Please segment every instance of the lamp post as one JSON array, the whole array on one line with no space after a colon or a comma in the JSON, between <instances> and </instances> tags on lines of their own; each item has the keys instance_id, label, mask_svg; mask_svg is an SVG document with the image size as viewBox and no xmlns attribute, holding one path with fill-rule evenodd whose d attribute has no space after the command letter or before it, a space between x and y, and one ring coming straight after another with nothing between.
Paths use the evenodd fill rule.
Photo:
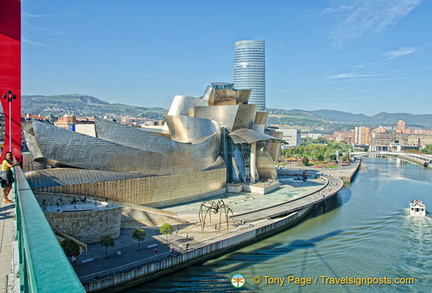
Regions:
<instances>
[{"instance_id":1,"label":"lamp post","mask_svg":"<svg viewBox=\"0 0 432 293\"><path fill-rule=\"evenodd\" d=\"M8 92L3 95L2 98L3 99L8 99L9 109L9 144L10 150L12 153L12 112L11 114L12 102L15 98L16 100L16 95L12 93L12 90L8 90Z\"/></svg>"}]
</instances>

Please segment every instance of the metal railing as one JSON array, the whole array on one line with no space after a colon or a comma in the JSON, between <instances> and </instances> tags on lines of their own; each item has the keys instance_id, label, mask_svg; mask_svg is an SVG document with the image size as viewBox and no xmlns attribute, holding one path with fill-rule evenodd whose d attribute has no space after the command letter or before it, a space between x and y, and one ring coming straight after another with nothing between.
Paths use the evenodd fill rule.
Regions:
<instances>
[{"instance_id":1,"label":"metal railing","mask_svg":"<svg viewBox=\"0 0 432 293\"><path fill-rule=\"evenodd\" d=\"M20 167L15 167L14 175L15 179L14 189L16 209L16 216L19 269L18 276L20 280L20 292L86 292L63 251L52 230L23 173Z\"/></svg>"}]
</instances>

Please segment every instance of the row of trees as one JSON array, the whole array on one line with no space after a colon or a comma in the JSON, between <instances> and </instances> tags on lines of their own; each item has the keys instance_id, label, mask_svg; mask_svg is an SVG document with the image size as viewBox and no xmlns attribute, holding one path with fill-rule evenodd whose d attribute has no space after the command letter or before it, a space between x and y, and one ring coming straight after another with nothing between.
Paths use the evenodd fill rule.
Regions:
<instances>
[{"instance_id":1,"label":"row of trees","mask_svg":"<svg viewBox=\"0 0 432 293\"><path fill-rule=\"evenodd\" d=\"M339 156L339 160L343 161L347 160L350 152L352 152L353 148L352 146L342 142L329 141L324 138L312 139L309 138L306 142L306 144L298 146L293 148L289 148L282 151L282 157L287 158L293 157L296 159L302 159L304 162L304 158L310 159L316 161L327 161L336 160L337 154L338 152Z\"/></svg>"},{"instance_id":2,"label":"row of trees","mask_svg":"<svg viewBox=\"0 0 432 293\"><path fill-rule=\"evenodd\" d=\"M80 253L80 248L76 242L70 239L66 239L61 242L61 246L67 257L78 256ZM106 257L108 257L108 247L112 247L115 245L115 241L112 237L108 235L100 236L100 245L106 248ZM140 250L140 242L144 241L146 236L146 232L142 229L137 228L133 232L131 236L134 239L138 241L138 250ZM168 243L168 235L173 234L173 228L171 224L165 223L160 228L160 233L166 235Z\"/></svg>"}]
</instances>

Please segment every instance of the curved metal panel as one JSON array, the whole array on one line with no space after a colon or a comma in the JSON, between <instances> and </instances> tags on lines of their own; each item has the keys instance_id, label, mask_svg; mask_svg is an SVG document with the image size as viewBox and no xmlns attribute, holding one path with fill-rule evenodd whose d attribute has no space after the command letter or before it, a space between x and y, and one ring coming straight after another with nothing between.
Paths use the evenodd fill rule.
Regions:
<instances>
[{"instance_id":1,"label":"curved metal panel","mask_svg":"<svg viewBox=\"0 0 432 293\"><path fill-rule=\"evenodd\" d=\"M212 120L219 122L221 126L223 126L230 131L241 128L252 128L256 113L257 105L229 105L227 106L211 106L205 107L199 106L195 107L194 114L195 117L211 119Z\"/></svg>"},{"instance_id":2,"label":"curved metal panel","mask_svg":"<svg viewBox=\"0 0 432 293\"><path fill-rule=\"evenodd\" d=\"M273 161L275 161L279 160L280 153L281 147L281 142L268 141L270 142L267 143L267 149L270 154L272 157ZM282 140L283 136L283 132L277 131L272 131L265 133L269 135L270 135Z\"/></svg>"},{"instance_id":3,"label":"curved metal panel","mask_svg":"<svg viewBox=\"0 0 432 293\"><path fill-rule=\"evenodd\" d=\"M236 102L237 96L237 92L233 90L229 89L219 89L221 90L216 90L215 94L214 99L213 101L209 100L209 106L226 105L235 105L238 103Z\"/></svg>"},{"instance_id":4,"label":"curved metal panel","mask_svg":"<svg viewBox=\"0 0 432 293\"><path fill-rule=\"evenodd\" d=\"M70 166L87 169L115 171L116 172L133 173L150 174L159 175L172 173L174 170L169 162L166 154L136 149L67 130L54 126L50 124L37 121L32 122L33 127L34 139L30 139L33 144L36 140L39 152L34 152L35 146L29 148L35 160L36 161L49 164L56 166ZM26 137L31 136L30 132L27 132Z\"/></svg>"},{"instance_id":5,"label":"curved metal panel","mask_svg":"<svg viewBox=\"0 0 432 293\"><path fill-rule=\"evenodd\" d=\"M140 178L145 177L145 175L128 173L121 173L104 171L80 169L68 168L51 168L53 169L48 169L26 172L25 176L29 184L32 189L43 188L76 184L82 184L99 182L104 181L110 181Z\"/></svg>"},{"instance_id":6,"label":"curved metal panel","mask_svg":"<svg viewBox=\"0 0 432 293\"><path fill-rule=\"evenodd\" d=\"M174 98L170 107L167 115L171 115L178 116L178 115L185 116L189 116L190 110L194 108L196 106L207 106L208 104L208 100L193 97L189 96L180 95L176 95Z\"/></svg>"},{"instance_id":7,"label":"curved metal panel","mask_svg":"<svg viewBox=\"0 0 432 293\"><path fill-rule=\"evenodd\" d=\"M217 122L222 126L230 130L231 130L234 123L235 117L235 113L236 115L238 109L238 105L233 106L199 106L195 107L194 112L194 116L200 118L204 118L213 120Z\"/></svg>"},{"instance_id":8,"label":"curved metal panel","mask_svg":"<svg viewBox=\"0 0 432 293\"><path fill-rule=\"evenodd\" d=\"M257 124L265 124L268 117L268 112L257 112L256 115L254 123Z\"/></svg>"},{"instance_id":9,"label":"curved metal panel","mask_svg":"<svg viewBox=\"0 0 432 293\"><path fill-rule=\"evenodd\" d=\"M242 178L243 182L246 182L246 173L244 160L238 147L236 147L233 152L234 156L233 157L233 163L234 167L238 167L236 171L238 174L238 179L240 179L240 177L239 175L241 175L241 180Z\"/></svg>"},{"instance_id":10,"label":"curved metal panel","mask_svg":"<svg viewBox=\"0 0 432 293\"><path fill-rule=\"evenodd\" d=\"M257 169L259 176L260 179L272 179L274 180L278 178L276 169L273 160L271 156L266 149L263 142L258 142L257 145Z\"/></svg>"},{"instance_id":11,"label":"curved metal panel","mask_svg":"<svg viewBox=\"0 0 432 293\"><path fill-rule=\"evenodd\" d=\"M238 129L228 134L231 138L235 144L245 143L250 144L254 142L263 141L277 141L284 142L284 141L275 137L255 131L256 130L246 129Z\"/></svg>"},{"instance_id":12,"label":"curved metal panel","mask_svg":"<svg viewBox=\"0 0 432 293\"><path fill-rule=\"evenodd\" d=\"M218 123L214 121L207 119L194 117L182 116L176 116L166 115L165 120L170 132L171 139L177 142L197 144L207 139L216 133L220 133L220 127Z\"/></svg>"},{"instance_id":13,"label":"curved metal panel","mask_svg":"<svg viewBox=\"0 0 432 293\"><path fill-rule=\"evenodd\" d=\"M244 89L240 90L237 90L237 96L236 100L237 104L248 104L250 96L252 92L252 90L250 89Z\"/></svg>"},{"instance_id":14,"label":"curved metal panel","mask_svg":"<svg viewBox=\"0 0 432 293\"><path fill-rule=\"evenodd\" d=\"M203 96L201 98L208 101L209 100L214 98L215 91L213 87L211 86L207 86L206 91L205 91Z\"/></svg>"},{"instance_id":15,"label":"curved metal panel","mask_svg":"<svg viewBox=\"0 0 432 293\"><path fill-rule=\"evenodd\" d=\"M205 124L204 128L212 126L214 131L206 140L196 144L189 144L178 142L138 128L131 127L107 120L95 117L95 125L98 136L101 139L137 149L155 152L160 152L167 155L167 161L158 164L168 164L172 166L172 172L193 172L201 170L213 164L219 155L220 139L220 128L216 127L216 123L209 121L208 119L196 120L196 127L201 128L197 125L201 122ZM207 128L208 134L211 129ZM191 121L197 118L190 118Z\"/></svg>"},{"instance_id":16,"label":"curved metal panel","mask_svg":"<svg viewBox=\"0 0 432 293\"><path fill-rule=\"evenodd\" d=\"M253 126L256 114L257 108L258 106L254 104L240 104L242 105L238 105L238 110L236 115L234 124L232 130L234 130L242 128L246 128L251 129Z\"/></svg>"},{"instance_id":17,"label":"curved metal panel","mask_svg":"<svg viewBox=\"0 0 432 293\"><path fill-rule=\"evenodd\" d=\"M176 95L173 100L169 109L167 115L176 116L193 116L194 106L207 106L210 100L181 95ZM163 127L163 131L168 132L169 130L166 124ZM210 98L214 96L210 90L209 96ZM208 92L206 91L205 95Z\"/></svg>"},{"instance_id":18,"label":"curved metal panel","mask_svg":"<svg viewBox=\"0 0 432 293\"><path fill-rule=\"evenodd\" d=\"M136 173L148 175L158 175L195 172L209 167L216 161L219 155L220 133L216 133L206 140L199 144L182 144L143 130L122 125L111 121L100 119L95 119L98 135L107 136L103 139L93 137L62 129L46 123L33 121L33 128L25 132L30 150L36 161L57 167L73 167L96 170L103 170L127 173ZM151 150L145 150L146 146Z\"/></svg>"},{"instance_id":19,"label":"curved metal panel","mask_svg":"<svg viewBox=\"0 0 432 293\"><path fill-rule=\"evenodd\" d=\"M95 117L95 124L96 134L98 138L125 146L132 147L137 149L151 151L166 154L172 151L173 147L172 140L144 129L134 128L112 121L98 117Z\"/></svg>"},{"instance_id":20,"label":"curved metal panel","mask_svg":"<svg viewBox=\"0 0 432 293\"><path fill-rule=\"evenodd\" d=\"M205 171L219 169L225 169L226 167L226 166L225 162L221 156L218 156L218 157L214 163L212 165L205 169L204 169L200 171Z\"/></svg>"},{"instance_id":21,"label":"curved metal panel","mask_svg":"<svg viewBox=\"0 0 432 293\"><path fill-rule=\"evenodd\" d=\"M265 133L265 125L263 124L254 124L252 128L252 130L262 133Z\"/></svg>"}]
</instances>

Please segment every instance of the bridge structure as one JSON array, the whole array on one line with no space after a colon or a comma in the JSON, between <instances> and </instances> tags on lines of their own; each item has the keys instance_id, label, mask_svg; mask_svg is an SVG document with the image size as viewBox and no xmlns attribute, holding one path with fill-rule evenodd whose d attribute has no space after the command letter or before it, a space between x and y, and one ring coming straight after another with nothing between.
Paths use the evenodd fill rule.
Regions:
<instances>
[{"instance_id":1,"label":"bridge structure","mask_svg":"<svg viewBox=\"0 0 432 293\"><path fill-rule=\"evenodd\" d=\"M425 166L429 166L432 162L432 155L424 154L409 153L401 152L377 151L379 152L352 152L351 155L357 157L375 155L386 155L399 157L399 158L408 160Z\"/></svg>"},{"instance_id":2,"label":"bridge structure","mask_svg":"<svg viewBox=\"0 0 432 293\"><path fill-rule=\"evenodd\" d=\"M4 146L2 151L3 156L6 151L11 151L17 160L21 162L21 4L20 0L0 0L0 93L0 100L4 116L4 128L5 132L4 141Z\"/></svg>"},{"instance_id":3,"label":"bridge structure","mask_svg":"<svg viewBox=\"0 0 432 293\"><path fill-rule=\"evenodd\" d=\"M24 176L20 167L14 167L15 182L13 192L14 203L1 202L0 213L0 292L85 292L69 261L65 255ZM7 151L11 151L17 161L22 161L21 136L21 0L0 0L0 100L4 116L4 145L2 149L2 158Z\"/></svg>"},{"instance_id":4,"label":"bridge structure","mask_svg":"<svg viewBox=\"0 0 432 293\"><path fill-rule=\"evenodd\" d=\"M20 167L14 167L16 182L13 189L14 203L2 203L0 210L1 217L0 246L0 291L5 292L85 292L85 291L70 262L64 253L57 239L24 176Z\"/></svg>"}]
</instances>

